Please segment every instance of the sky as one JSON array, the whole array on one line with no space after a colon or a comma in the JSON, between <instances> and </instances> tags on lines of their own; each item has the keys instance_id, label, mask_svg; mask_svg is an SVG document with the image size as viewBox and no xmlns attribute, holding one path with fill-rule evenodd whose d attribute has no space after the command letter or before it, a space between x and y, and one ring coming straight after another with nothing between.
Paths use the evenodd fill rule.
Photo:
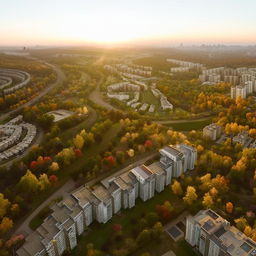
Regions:
<instances>
[{"instance_id":1,"label":"sky","mask_svg":"<svg viewBox=\"0 0 256 256\"><path fill-rule=\"evenodd\" d=\"M56 45L84 45L88 44L111 45L131 44L159 46L165 46L183 43L184 44L256 44L256 0L125 0L20 0L1 0L0 29L0 46L15 46Z\"/></svg>"}]
</instances>

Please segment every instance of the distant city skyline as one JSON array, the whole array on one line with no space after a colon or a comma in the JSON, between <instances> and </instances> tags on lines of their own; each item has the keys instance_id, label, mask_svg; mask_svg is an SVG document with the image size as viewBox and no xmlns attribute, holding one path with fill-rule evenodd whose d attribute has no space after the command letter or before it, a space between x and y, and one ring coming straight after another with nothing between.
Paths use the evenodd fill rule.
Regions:
<instances>
[{"instance_id":1,"label":"distant city skyline","mask_svg":"<svg viewBox=\"0 0 256 256\"><path fill-rule=\"evenodd\" d=\"M0 46L29 46L42 45L55 46L95 44L100 45L144 45L161 46L176 45L180 43L189 44L256 44L256 20L255 15L256 1L252 0L224 0L161 0L157 1L149 0L136 0L124 1L110 0L106 1L102 0L75 0L71 1L59 0L52 1L48 0L43 1L21 0L9 0L1 3L0 30Z\"/></svg>"}]
</instances>

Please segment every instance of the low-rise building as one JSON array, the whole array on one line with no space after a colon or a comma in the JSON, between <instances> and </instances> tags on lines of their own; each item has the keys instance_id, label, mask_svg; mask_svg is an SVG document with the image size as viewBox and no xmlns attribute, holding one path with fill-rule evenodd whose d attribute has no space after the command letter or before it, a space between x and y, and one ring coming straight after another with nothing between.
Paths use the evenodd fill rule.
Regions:
<instances>
[{"instance_id":1,"label":"low-rise building","mask_svg":"<svg viewBox=\"0 0 256 256\"><path fill-rule=\"evenodd\" d=\"M239 143L240 144L244 147L249 147L249 146L253 140L249 135L247 131L243 131L237 134L237 135L233 137L233 142Z\"/></svg>"}]
</instances>

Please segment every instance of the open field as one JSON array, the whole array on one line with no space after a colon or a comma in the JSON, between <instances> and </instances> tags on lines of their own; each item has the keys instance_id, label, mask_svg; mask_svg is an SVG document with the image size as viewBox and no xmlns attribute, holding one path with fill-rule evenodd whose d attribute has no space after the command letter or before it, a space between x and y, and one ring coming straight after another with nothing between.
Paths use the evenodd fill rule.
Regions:
<instances>
[{"instance_id":1,"label":"open field","mask_svg":"<svg viewBox=\"0 0 256 256\"><path fill-rule=\"evenodd\" d=\"M174 130L179 131L186 131L197 130L201 130L207 125L211 123L211 118L208 118L210 119L195 121L192 120L187 122L182 123L178 123L166 124L166 125Z\"/></svg>"}]
</instances>

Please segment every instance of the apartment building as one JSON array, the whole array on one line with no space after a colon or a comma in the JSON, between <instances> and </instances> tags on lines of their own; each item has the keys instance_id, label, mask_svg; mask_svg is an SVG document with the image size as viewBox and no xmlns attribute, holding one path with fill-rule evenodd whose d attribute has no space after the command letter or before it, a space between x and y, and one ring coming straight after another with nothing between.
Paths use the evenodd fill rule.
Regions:
<instances>
[{"instance_id":1,"label":"apartment building","mask_svg":"<svg viewBox=\"0 0 256 256\"><path fill-rule=\"evenodd\" d=\"M105 223L112 218L113 214L113 205L109 192L104 187L100 185L97 185L90 190L92 195L92 199L94 203L94 205L96 220L100 223Z\"/></svg>"},{"instance_id":2,"label":"apartment building","mask_svg":"<svg viewBox=\"0 0 256 256\"><path fill-rule=\"evenodd\" d=\"M184 173L187 171L187 162L185 158L185 156L180 150L173 146L167 146L160 150L160 154L161 156L160 161L164 166L167 169L172 169L172 177L179 177Z\"/></svg>"},{"instance_id":3,"label":"apartment building","mask_svg":"<svg viewBox=\"0 0 256 256\"><path fill-rule=\"evenodd\" d=\"M203 256L245 256L256 256L256 243L241 232L233 226L231 226L229 222L210 209L200 211L194 216L188 216L186 220L186 231L185 240L193 247Z\"/></svg>"},{"instance_id":4,"label":"apartment building","mask_svg":"<svg viewBox=\"0 0 256 256\"><path fill-rule=\"evenodd\" d=\"M75 199L82 210L83 212L84 222L86 226L88 226L92 223L95 218L94 219L93 208L93 203L94 199L91 194L89 190L84 186L82 186L71 194L71 198L72 197Z\"/></svg>"},{"instance_id":5,"label":"apartment building","mask_svg":"<svg viewBox=\"0 0 256 256\"><path fill-rule=\"evenodd\" d=\"M178 149L184 154L186 161L186 168L189 170L193 170L195 166L195 163L197 159L197 151L193 147L186 144L179 144L178 146L177 144L177 149Z\"/></svg>"},{"instance_id":6,"label":"apartment building","mask_svg":"<svg viewBox=\"0 0 256 256\"><path fill-rule=\"evenodd\" d=\"M238 85L240 86L231 87L231 97L232 99L236 99L240 97L240 98L245 99L247 95L246 93L247 91L245 86Z\"/></svg>"},{"instance_id":7,"label":"apartment building","mask_svg":"<svg viewBox=\"0 0 256 256\"><path fill-rule=\"evenodd\" d=\"M132 169L131 172L136 178L139 183L139 197L144 201L145 201L153 197L155 193L155 175L149 168L144 165L142 165Z\"/></svg>"},{"instance_id":8,"label":"apartment building","mask_svg":"<svg viewBox=\"0 0 256 256\"><path fill-rule=\"evenodd\" d=\"M0 161L5 160L21 153L31 144L34 139L36 135L37 131L35 126L31 124L22 122L22 116L20 115L15 118L11 120L7 123L3 125L0 125ZM25 133L25 138L21 135Z\"/></svg>"},{"instance_id":9,"label":"apartment building","mask_svg":"<svg viewBox=\"0 0 256 256\"><path fill-rule=\"evenodd\" d=\"M171 180L171 173L169 169L168 173L164 168L163 165L159 162L155 162L148 166L148 167L154 174L155 172L155 190L159 193L163 191L165 187L166 186L170 184Z\"/></svg>"},{"instance_id":10,"label":"apartment building","mask_svg":"<svg viewBox=\"0 0 256 256\"><path fill-rule=\"evenodd\" d=\"M95 220L99 223L105 223L109 221L113 215L124 209L135 207L137 197L144 201L151 199L157 191L159 194L164 188L170 184L172 177L178 177L188 169L193 168L196 157L196 150L188 145L182 144L175 146L170 146L160 150L161 157L160 162L154 162L148 166L142 165L135 167L120 174L111 176L92 186L88 186L84 185L72 192L61 201L55 204L51 207L52 213L44 220L43 224L27 237L23 246L16 251L17 256L61 256L65 250L71 250L77 246L77 239L88 227Z\"/></svg>"},{"instance_id":11,"label":"apartment building","mask_svg":"<svg viewBox=\"0 0 256 256\"><path fill-rule=\"evenodd\" d=\"M213 123L209 125L207 125L207 126L203 128L203 137L208 138L214 141L220 137L222 132L222 127L216 124L217 123Z\"/></svg>"},{"instance_id":12,"label":"apartment building","mask_svg":"<svg viewBox=\"0 0 256 256\"><path fill-rule=\"evenodd\" d=\"M203 68L203 64L190 62L189 61L185 61L174 59L167 59L167 62L170 62L177 65L184 67L189 67L191 69L195 68L196 69L201 69Z\"/></svg>"}]
</instances>

